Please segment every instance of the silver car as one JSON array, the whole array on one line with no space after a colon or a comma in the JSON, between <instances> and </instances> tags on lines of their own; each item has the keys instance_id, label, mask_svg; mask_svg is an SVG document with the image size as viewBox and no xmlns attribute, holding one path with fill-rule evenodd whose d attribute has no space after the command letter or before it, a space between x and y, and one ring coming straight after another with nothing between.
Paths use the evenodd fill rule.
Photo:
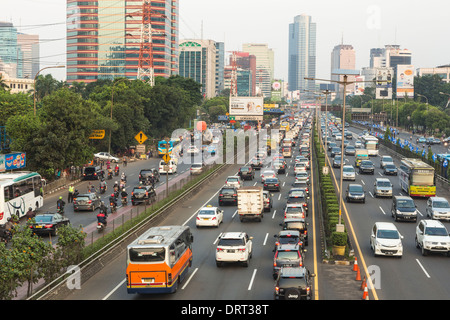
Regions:
<instances>
[{"instance_id":1,"label":"silver car","mask_svg":"<svg viewBox=\"0 0 450 320\"><path fill-rule=\"evenodd\" d=\"M350 180L355 181L356 177L356 173L354 167L351 165L344 165L343 168L343 180Z\"/></svg>"},{"instance_id":2,"label":"silver car","mask_svg":"<svg viewBox=\"0 0 450 320\"><path fill-rule=\"evenodd\" d=\"M392 192L392 185L389 179L385 178L377 178L374 184L374 196L377 197L392 197L393 193Z\"/></svg>"},{"instance_id":3,"label":"silver car","mask_svg":"<svg viewBox=\"0 0 450 320\"><path fill-rule=\"evenodd\" d=\"M432 219L441 220L450 220L450 205L446 198L440 197L430 197L427 202L426 211L426 215Z\"/></svg>"}]
</instances>

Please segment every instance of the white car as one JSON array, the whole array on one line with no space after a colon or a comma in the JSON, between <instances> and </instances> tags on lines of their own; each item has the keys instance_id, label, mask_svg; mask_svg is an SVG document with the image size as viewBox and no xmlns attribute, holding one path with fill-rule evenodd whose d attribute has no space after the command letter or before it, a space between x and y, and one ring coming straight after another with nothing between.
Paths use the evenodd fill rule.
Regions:
<instances>
[{"instance_id":1,"label":"white car","mask_svg":"<svg viewBox=\"0 0 450 320\"><path fill-rule=\"evenodd\" d=\"M426 255L430 252L444 253L448 255L450 254L450 237L448 232L443 223L437 220L425 219L421 219L416 227L415 243L417 248L421 249L422 255Z\"/></svg>"},{"instance_id":2,"label":"white car","mask_svg":"<svg viewBox=\"0 0 450 320\"><path fill-rule=\"evenodd\" d=\"M190 170L190 174L192 175L199 174L203 172L203 167L202 163L193 163L191 166Z\"/></svg>"},{"instance_id":3,"label":"white car","mask_svg":"<svg viewBox=\"0 0 450 320\"><path fill-rule=\"evenodd\" d=\"M216 263L217 267L221 267L224 262L241 262L246 267L248 267L249 261L252 256L252 241L253 237L248 236L248 234L244 232L226 232L219 237L219 241L216 250Z\"/></svg>"},{"instance_id":4,"label":"white car","mask_svg":"<svg viewBox=\"0 0 450 320\"><path fill-rule=\"evenodd\" d=\"M450 205L448 201L443 197L430 197L427 201L426 211L426 215L432 219L441 220L445 220L450 221Z\"/></svg>"},{"instance_id":5,"label":"white car","mask_svg":"<svg viewBox=\"0 0 450 320\"><path fill-rule=\"evenodd\" d=\"M371 232L370 241L370 245L373 252L375 256L380 255L393 256L397 256L401 257L403 254L403 248L402 241L403 237L398 231L396 227L393 223L387 222L376 222L373 227Z\"/></svg>"},{"instance_id":6,"label":"white car","mask_svg":"<svg viewBox=\"0 0 450 320\"><path fill-rule=\"evenodd\" d=\"M274 170L264 170L261 174L262 183L266 182L265 181L265 179L270 178L277 178L277 176Z\"/></svg>"},{"instance_id":7,"label":"white car","mask_svg":"<svg viewBox=\"0 0 450 320\"><path fill-rule=\"evenodd\" d=\"M209 206L207 206L200 209L197 214L196 223L196 227L206 226L210 226L219 227L219 226L223 221L223 212L220 208Z\"/></svg>"},{"instance_id":8,"label":"white car","mask_svg":"<svg viewBox=\"0 0 450 320\"><path fill-rule=\"evenodd\" d=\"M294 169L294 173L298 173L303 171L307 171L307 167L306 163L302 162L297 162L296 164L295 162Z\"/></svg>"},{"instance_id":9,"label":"white car","mask_svg":"<svg viewBox=\"0 0 450 320\"><path fill-rule=\"evenodd\" d=\"M167 165L164 160L161 160L159 166L159 173L161 174L165 174L170 173L168 174L173 174L177 172L177 165L175 161L173 160L169 160L169 162Z\"/></svg>"},{"instance_id":10,"label":"white car","mask_svg":"<svg viewBox=\"0 0 450 320\"><path fill-rule=\"evenodd\" d=\"M119 158L114 156L113 156L107 152L101 152L94 154L94 157L99 159L102 160L110 160L112 162L119 162Z\"/></svg>"},{"instance_id":11,"label":"white car","mask_svg":"<svg viewBox=\"0 0 450 320\"><path fill-rule=\"evenodd\" d=\"M243 184L243 182L240 176L228 176L225 182L226 187L227 186L234 186L239 189Z\"/></svg>"},{"instance_id":12,"label":"white car","mask_svg":"<svg viewBox=\"0 0 450 320\"><path fill-rule=\"evenodd\" d=\"M285 208L284 217L284 219L300 218L305 219L306 214L305 211L305 207L301 203L299 204L294 203L290 204L287 204Z\"/></svg>"},{"instance_id":13,"label":"white car","mask_svg":"<svg viewBox=\"0 0 450 320\"><path fill-rule=\"evenodd\" d=\"M355 181L356 179L356 173L354 167L351 165L344 165L343 168L343 180L350 180Z\"/></svg>"}]
</instances>

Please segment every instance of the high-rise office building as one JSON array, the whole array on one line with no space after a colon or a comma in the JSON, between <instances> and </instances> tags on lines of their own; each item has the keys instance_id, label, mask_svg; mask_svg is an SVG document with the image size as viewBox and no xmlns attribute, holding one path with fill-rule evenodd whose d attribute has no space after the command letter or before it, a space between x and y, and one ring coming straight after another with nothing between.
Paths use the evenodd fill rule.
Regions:
<instances>
[{"instance_id":1,"label":"high-rise office building","mask_svg":"<svg viewBox=\"0 0 450 320\"><path fill-rule=\"evenodd\" d=\"M338 75L333 73L338 69L345 70L355 70L355 51L352 45L347 45L341 44L335 46L331 54L331 80L339 81L343 81L343 75ZM347 93L351 93L354 89L354 85L350 83L347 87ZM343 97L342 86L338 85L337 87L339 92L337 96ZM352 75L348 75L348 81L353 81L356 77Z\"/></svg>"},{"instance_id":2,"label":"high-rise office building","mask_svg":"<svg viewBox=\"0 0 450 320\"><path fill-rule=\"evenodd\" d=\"M216 96L218 96L224 89L224 78L225 56L225 46L224 42L215 42L216 50L216 75L215 79L216 85L215 84L216 90Z\"/></svg>"},{"instance_id":3,"label":"high-rise office building","mask_svg":"<svg viewBox=\"0 0 450 320\"><path fill-rule=\"evenodd\" d=\"M1 70L8 74L12 78L22 78L23 66L23 61L21 48L18 44L17 40L18 36L17 28L13 26L13 24L9 22L0 22L0 52Z\"/></svg>"},{"instance_id":4,"label":"high-rise office building","mask_svg":"<svg viewBox=\"0 0 450 320\"><path fill-rule=\"evenodd\" d=\"M289 90L294 91L299 90L302 97L304 95L303 91L306 90L315 91L315 81L307 80L303 78L308 77L314 78L316 75L316 23L312 22L311 16L303 14L294 17L294 22L289 25L289 46L288 69L288 76ZM312 97L314 95L307 92L306 96Z\"/></svg>"},{"instance_id":5,"label":"high-rise office building","mask_svg":"<svg viewBox=\"0 0 450 320\"><path fill-rule=\"evenodd\" d=\"M17 38L17 42L22 52L23 68L22 73L22 77L25 78L33 79L40 70L40 56L39 35L31 35L20 33L18 33Z\"/></svg>"},{"instance_id":6,"label":"high-rise office building","mask_svg":"<svg viewBox=\"0 0 450 320\"><path fill-rule=\"evenodd\" d=\"M270 97L271 93L271 83L273 79L274 75L274 51L265 44L259 44L247 43L243 45L242 51L250 54L256 56L256 87L258 88L256 94L261 94L265 97Z\"/></svg>"},{"instance_id":7,"label":"high-rise office building","mask_svg":"<svg viewBox=\"0 0 450 320\"><path fill-rule=\"evenodd\" d=\"M124 77L136 80L138 73L143 5L143 0L67 0L67 83L78 81L91 82L101 79L113 79L117 77ZM178 16L179 0L160 0L150 2L150 11L152 12L151 25L152 60L155 77L159 76L168 77L178 73ZM148 43L148 39L143 41Z\"/></svg>"},{"instance_id":8,"label":"high-rise office building","mask_svg":"<svg viewBox=\"0 0 450 320\"><path fill-rule=\"evenodd\" d=\"M183 77L190 78L194 80L202 85L202 93L205 98L213 98L216 94L216 61L217 57L216 50L216 43L212 40L200 40L184 40L179 43L179 75Z\"/></svg>"}]
</instances>

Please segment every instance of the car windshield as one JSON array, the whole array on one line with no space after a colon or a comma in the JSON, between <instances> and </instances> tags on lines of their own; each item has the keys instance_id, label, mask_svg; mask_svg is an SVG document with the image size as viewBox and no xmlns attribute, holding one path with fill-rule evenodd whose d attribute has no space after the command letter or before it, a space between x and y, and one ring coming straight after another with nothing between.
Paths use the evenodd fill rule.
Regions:
<instances>
[{"instance_id":1,"label":"car windshield","mask_svg":"<svg viewBox=\"0 0 450 320\"><path fill-rule=\"evenodd\" d=\"M77 201L88 201L89 199L89 197L87 196L77 196Z\"/></svg>"},{"instance_id":2,"label":"car windshield","mask_svg":"<svg viewBox=\"0 0 450 320\"><path fill-rule=\"evenodd\" d=\"M306 228L305 223L301 221L295 221L291 222L287 222L286 225L286 229L303 230Z\"/></svg>"},{"instance_id":3,"label":"car windshield","mask_svg":"<svg viewBox=\"0 0 450 320\"><path fill-rule=\"evenodd\" d=\"M363 161L362 160L361 165L371 166L374 164L370 161Z\"/></svg>"},{"instance_id":4,"label":"car windshield","mask_svg":"<svg viewBox=\"0 0 450 320\"><path fill-rule=\"evenodd\" d=\"M231 178L228 178L227 181L230 182L238 182L238 178L233 178L235 177Z\"/></svg>"},{"instance_id":5,"label":"car windshield","mask_svg":"<svg viewBox=\"0 0 450 320\"><path fill-rule=\"evenodd\" d=\"M385 166L385 168L390 169L395 169L396 168L395 165L391 164L389 164Z\"/></svg>"},{"instance_id":6,"label":"car windshield","mask_svg":"<svg viewBox=\"0 0 450 320\"><path fill-rule=\"evenodd\" d=\"M354 172L354 169L351 167L344 167L343 170L345 172Z\"/></svg>"},{"instance_id":7,"label":"car windshield","mask_svg":"<svg viewBox=\"0 0 450 320\"><path fill-rule=\"evenodd\" d=\"M349 187L349 191L352 192L363 192L363 190L362 186L356 185L350 185Z\"/></svg>"},{"instance_id":8,"label":"car windshield","mask_svg":"<svg viewBox=\"0 0 450 320\"><path fill-rule=\"evenodd\" d=\"M390 157L384 157L383 156L382 161L389 162L393 162L392 158Z\"/></svg>"},{"instance_id":9,"label":"car windshield","mask_svg":"<svg viewBox=\"0 0 450 320\"><path fill-rule=\"evenodd\" d=\"M291 236L283 236L279 238L279 243L282 244L294 244L299 242L299 239L296 235L295 237Z\"/></svg>"},{"instance_id":10,"label":"car windshield","mask_svg":"<svg viewBox=\"0 0 450 320\"><path fill-rule=\"evenodd\" d=\"M147 192L146 191L146 189L142 188L135 188L134 190L133 188L133 193L138 194Z\"/></svg>"},{"instance_id":11,"label":"car windshield","mask_svg":"<svg viewBox=\"0 0 450 320\"><path fill-rule=\"evenodd\" d=\"M242 172L247 171L249 171L249 168L247 167L243 167L239 170Z\"/></svg>"},{"instance_id":12,"label":"car windshield","mask_svg":"<svg viewBox=\"0 0 450 320\"><path fill-rule=\"evenodd\" d=\"M425 231L426 236L427 235L434 236L448 236L448 233L446 229L441 227L427 227Z\"/></svg>"},{"instance_id":13,"label":"car windshield","mask_svg":"<svg viewBox=\"0 0 450 320\"><path fill-rule=\"evenodd\" d=\"M436 208L450 208L450 206L448 202L446 201L434 201L433 203L433 207Z\"/></svg>"},{"instance_id":14,"label":"car windshield","mask_svg":"<svg viewBox=\"0 0 450 320\"><path fill-rule=\"evenodd\" d=\"M284 260L298 260L299 258L299 252L297 251L278 251L277 258L277 259Z\"/></svg>"},{"instance_id":15,"label":"car windshield","mask_svg":"<svg viewBox=\"0 0 450 320\"><path fill-rule=\"evenodd\" d=\"M415 206L414 201L412 200L398 200L397 203L397 207L404 208L414 208Z\"/></svg>"},{"instance_id":16,"label":"car windshield","mask_svg":"<svg viewBox=\"0 0 450 320\"><path fill-rule=\"evenodd\" d=\"M400 237L397 231L395 230L378 230L377 233L377 238L386 239L399 239Z\"/></svg>"},{"instance_id":17,"label":"car windshield","mask_svg":"<svg viewBox=\"0 0 450 320\"><path fill-rule=\"evenodd\" d=\"M378 183L377 181L377 186L380 187L391 187L391 183L388 181L379 181Z\"/></svg>"},{"instance_id":18,"label":"car windshield","mask_svg":"<svg viewBox=\"0 0 450 320\"><path fill-rule=\"evenodd\" d=\"M266 178L266 183L276 183L279 181L277 179L273 178L268 178L267 180Z\"/></svg>"},{"instance_id":19,"label":"car windshield","mask_svg":"<svg viewBox=\"0 0 450 320\"><path fill-rule=\"evenodd\" d=\"M203 166L200 164L192 164L191 167L194 168L200 168Z\"/></svg>"},{"instance_id":20,"label":"car windshield","mask_svg":"<svg viewBox=\"0 0 450 320\"><path fill-rule=\"evenodd\" d=\"M304 197L304 192L299 190L300 191L294 191L290 192L289 197Z\"/></svg>"},{"instance_id":21,"label":"car windshield","mask_svg":"<svg viewBox=\"0 0 450 320\"><path fill-rule=\"evenodd\" d=\"M218 246L242 246L246 243L244 243L244 239L240 238L234 239L236 238L227 238L223 239L220 239Z\"/></svg>"}]
</instances>

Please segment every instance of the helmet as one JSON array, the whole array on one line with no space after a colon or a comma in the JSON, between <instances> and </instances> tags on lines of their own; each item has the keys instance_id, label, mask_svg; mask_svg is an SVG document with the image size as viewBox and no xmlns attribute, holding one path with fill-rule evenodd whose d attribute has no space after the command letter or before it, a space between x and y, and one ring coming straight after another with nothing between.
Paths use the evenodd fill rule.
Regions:
<instances>
[{"instance_id":1,"label":"helmet","mask_svg":"<svg viewBox=\"0 0 450 320\"><path fill-rule=\"evenodd\" d=\"M59 198L61 201L62 197L62 196L60 196Z\"/></svg>"},{"instance_id":2,"label":"helmet","mask_svg":"<svg viewBox=\"0 0 450 320\"><path fill-rule=\"evenodd\" d=\"M124 193L126 191L124 187L122 190Z\"/></svg>"},{"instance_id":3,"label":"helmet","mask_svg":"<svg viewBox=\"0 0 450 320\"><path fill-rule=\"evenodd\" d=\"M110 197L115 197L114 193L110 195L112 196Z\"/></svg>"}]
</instances>

